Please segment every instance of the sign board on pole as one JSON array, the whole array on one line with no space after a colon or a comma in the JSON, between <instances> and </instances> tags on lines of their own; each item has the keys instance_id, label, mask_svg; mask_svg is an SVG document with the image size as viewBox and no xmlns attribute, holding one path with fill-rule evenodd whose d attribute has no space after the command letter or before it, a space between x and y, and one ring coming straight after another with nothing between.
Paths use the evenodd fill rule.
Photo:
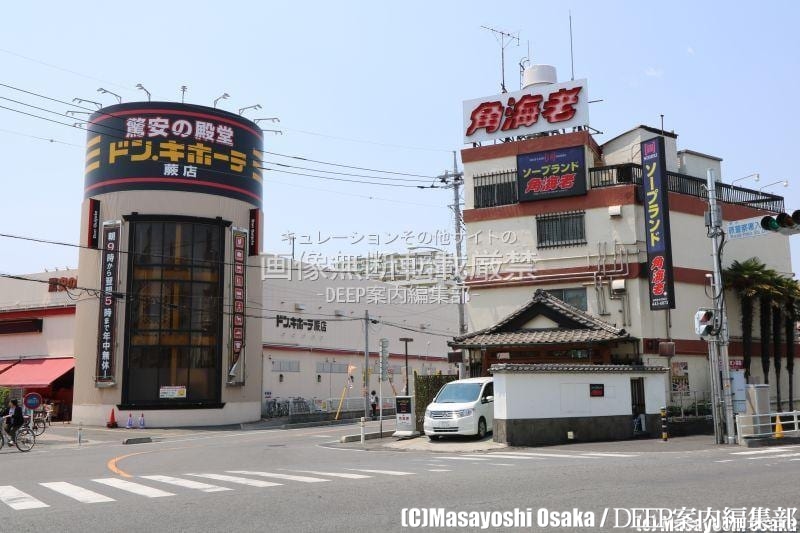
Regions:
<instances>
[{"instance_id":1,"label":"sign board on pole","mask_svg":"<svg viewBox=\"0 0 800 533\"><path fill-rule=\"evenodd\" d=\"M761 225L761 219L764 217L756 217L735 221L730 221L726 223L725 231L728 240L734 240L759 236L769 233Z\"/></svg>"},{"instance_id":2,"label":"sign board on pole","mask_svg":"<svg viewBox=\"0 0 800 533\"><path fill-rule=\"evenodd\" d=\"M23 399L24 406L29 409L34 410L38 409L42 403L42 397L39 393L33 392L25 395Z\"/></svg>"},{"instance_id":3,"label":"sign board on pole","mask_svg":"<svg viewBox=\"0 0 800 533\"><path fill-rule=\"evenodd\" d=\"M416 422L414 406L414 397L410 396L398 396L395 398L396 406L396 430L393 437L417 437L419 433L416 429Z\"/></svg>"}]
</instances>

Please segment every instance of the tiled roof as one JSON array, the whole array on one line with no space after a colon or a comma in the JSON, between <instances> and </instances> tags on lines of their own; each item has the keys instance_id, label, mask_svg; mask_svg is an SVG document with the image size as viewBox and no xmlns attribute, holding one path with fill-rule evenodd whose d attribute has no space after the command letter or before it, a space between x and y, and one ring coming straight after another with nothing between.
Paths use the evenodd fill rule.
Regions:
<instances>
[{"instance_id":1,"label":"tiled roof","mask_svg":"<svg viewBox=\"0 0 800 533\"><path fill-rule=\"evenodd\" d=\"M465 348L493 346L601 342L630 339L629 335L624 329L619 328L566 303L545 291L538 288L529 302L493 326L455 338L449 344L453 347ZM571 322L580 325L576 328L521 329L510 331L503 331L515 320L537 305L544 305Z\"/></svg>"},{"instance_id":2,"label":"tiled roof","mask_svg":"<svg viewBox=\"0 0 800 533\"><path fill-rule=\"evenodd\" d=\"M505 363L492 365L489 369L489 373L563 373L567 372L574 373L641 373L645 372L650 373L663 373L668 371L667 367L628 365L603 365L581 364L522 364Z\"/></svg>"}]
</instances>

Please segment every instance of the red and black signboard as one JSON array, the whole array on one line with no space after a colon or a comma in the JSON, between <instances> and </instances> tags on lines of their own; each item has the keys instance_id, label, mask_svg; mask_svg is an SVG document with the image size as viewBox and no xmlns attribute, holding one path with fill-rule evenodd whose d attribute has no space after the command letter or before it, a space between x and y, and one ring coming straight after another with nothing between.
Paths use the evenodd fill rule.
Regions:
<instances>
[{"instance_id":1,"label":"red and black signboard","mask_svg":"<svg viewBox=\"0 0 800 533\"><path fill-rule=\"evenodd\" d=\"M117 288L120 230L120 224L108 224L103 226L103 246L101 256L101 287L99 321L98 350L96 382L114 382L116 301L115 294Z\"/></svg>"},{"instance_id":2,"label":"red and black signboard","mask_svg":"<svg viewBox=\"0 0 800 533\"><path fill-rule=\"evenodd\" d=\"M518 196L519 202L524 202L561 197L583 195L587 193L586 180L585 151L583 146L574 147L517 155L517 172Z\"/></svg>"},{"instance_id":3,"label":"red and black signboard","mask_svg":"<svg viewBox=\"0 0 800 533\"><path fill-rule=\"evenodd\" d=\"M253 122L228 112L202 106L162 102L137 102L110 106L94 112L88 125L85 179L85 197L116 191L137 190L171 190L206 193L242 200L258 207L262 206L263 133Z\"/></svg>"},{"instance_id":4,"label":"red and black signboard","mask_svg":"<svg viewBox=\"0 0 800 533\"><path fill-rule=\"evenodd\" d=\"M98 248L99 244L100 226L100 202L95 199L90 199L88 206L88 217L89 215L87 230L87 246L90 248Z\"/></svg>"},{"instance_id":5,"label":"red and black signboard","mask_svg":"<svg viewBox=\"0 0 800 533\"><path fill-rule=\"evenodd\" d=\"M590 397L604 397L604 384L590 384L589 389Z\"/></svg>"},{"instance_id":6,"label":"red and black signboard","mask_svg":"<svg viewBox=\"0 0 800 533\"><path fill-rule=\"evenodd\" d=\"M648 264L650 310L675 309L674 288L668 197L668 181L666 168L664 139L660 136L641 143L642 179L646 245Z\"/></svg>"}]
</instances>

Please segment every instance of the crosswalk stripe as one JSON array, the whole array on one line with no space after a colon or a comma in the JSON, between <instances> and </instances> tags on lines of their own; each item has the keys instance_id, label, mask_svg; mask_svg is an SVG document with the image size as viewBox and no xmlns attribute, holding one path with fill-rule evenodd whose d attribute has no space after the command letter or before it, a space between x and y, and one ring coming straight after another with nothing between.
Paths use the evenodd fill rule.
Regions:
<instances>
[{"instance_id":1,"label":"crosswalk stripe","mask_svg":"<svg viewBox=\"0 0 800 533\"><path fill-rule=\"evenodd\" d=\"M747 457L748 460L755 460L770 459L781 458L796 457L800 456L800 453L785 453L783 454L771 455L767 456Z\"/></svg>"},{"instance_id":2,"label":"crosswalk stripe","mask_svg":"<svg viewBox=\"0 0 800 533\"><path fill-rule=\"evenodd\" d=\"M363 469L346 469L361 472L370 473L391 475L398 476L413 475L413 472L406 472L385 470Z\"/></svg>"},{"instance_id":3,"label":"crosswalk stripe","mask_svg":"<svg viewBox=\"0 0 800 533\"><path fill-rule=\"evenodd\" d=\"M800 446L784 446L780 447L774 447L767 449L763 449L747 451L737 452L731 452L730 455L751 455L772 453L779 452L788 451L800 447Z\"/></svg>"},{"instance_id":4,"label":"crosswalk stripe","mask_svg":"<svg viewBox=\"0 0 800 533\"><path fill-rule=\"evenodd\" d=\"M283 484L266 481L220 474L205 473L199 474L191 473L187 475L229 482L239 484L257 487L268 487L279 486Z\"/></svg>"},{"instance_id":5,"label":"crosswalk stripe","mask_svg":"<svg viewBox=\"0 0 800 533\"><path fill-rule=\"evenodd\" d=\"M34 509L37 508L49 507L49 505L19 490L12 486L0 486L0 500L3 503L16 510Z\"/></svg>"},{"instance_id":6,"label":"crosswalk stripe","mask_svg":"<svg viewBox=\"0 0 800 533\"><path fill-rule=\"evenodd\" d=\"M530 456L548 458L565 458L588 459L592 459L595 457L590 457L579 455L558 454L554 453L521 452L512 452L508 453L493 453L488 455L501 455L505 456L509 455L520 456Z\"/></svg>"},{"instance_id":7,"label":"crosswalk stripe","mask_svg":"<svg viewBox=\"0 0 800 533\"><path fill-rule=\"evenodd\" d=\"M205 483L197 481L161 475L148 475L146 476L139 476L142 478L161 482L186 488L202 490L204 492L216 492L232 490L234 489Z\"/></svg>"},{"instance_id":8,"label":"crosswalk stripe","mask_svg":"<svg viewBox=\"0 0 800 533\"><path fill-rule=\"evenodd\" d=\"M580 455L586 456L609 457L629 458L634 457L638 457L638 455L632 454L607 453L601 453L583 453Z\"/></svg>"},{"instance_id":9,"label":"crosswalk stripe","mask_svg":"<svg viewBox=\"0 0 800 533\"><path fill-rule=\"evenodd\" d=\"M453 470L445 469L428 469L429 472L450 472Z\"/></svg>"},{"instance_id":10,"label":"crosswalk stripe","mask_svg":"<svg viewBox=\"0 0 800 533\"><path fill-rule=\"evenodd\" d=\"M487 456L483 456L492 459L517 459L536 460L540 460L544 458L539 457L528 456L512 454L496 453L492 453Z\"/></svg>"},{"instance_id":11,"label":"crosswalk stripe","mask_svg":"<svg viewBox=\"0 0 800 533\"><path fill-rule=\"evenodd\" d=\"M256 471L227 471L227 472L236 474L251 475L270 478L274 478L307 483L311 483L326 482L331 480L306 476L300 476L285 474Z\"/></svg>"},{"instance_id":12,"label":"crosswalk stripe","mask_svg":"<svg viewBox=\"0 0 800 533\"><path fill-rule=\"evenodd\" d=\"M348 479L362 479L371 478L372 476L361 474L350 473L332 472L313 471L305 470L296 470L296 472L305 473L323 476L336 477Z\"/></svg>"},{"instance_id":13,"label":"crosswalk stripe","mask_svg":"<svg viewBox=\"0 0 800 533\"><path fill-rule=\"evenodd\" d=\"M137 483L115 478L99 478L92 481L102 484L139 495L151 498L173 496L175 494Z\"/></svg>"},{"instance_id":14,"label":"crosswalk stripe","mask_svg":"<svg viewBox=\"0 0 800 533\"><path fill-rule=\"evenodd\" d=\"M43 486L82 503L91 503L112 502L116 500L109 497L67 482L48 482L39 484Z\"/></svg>"},{"instance_id":15,"label":"crosswalk stripe","mask_svg":"<svg viewBox=\"0 0 800 533\"><path fill-rule=\"evenodd\" d=\"M485 455L479 454L472 454L474 455L456 456L443 456L439 459L455 460L474 461L483 461L488 460Z\"/></svg>"}]
</instances>

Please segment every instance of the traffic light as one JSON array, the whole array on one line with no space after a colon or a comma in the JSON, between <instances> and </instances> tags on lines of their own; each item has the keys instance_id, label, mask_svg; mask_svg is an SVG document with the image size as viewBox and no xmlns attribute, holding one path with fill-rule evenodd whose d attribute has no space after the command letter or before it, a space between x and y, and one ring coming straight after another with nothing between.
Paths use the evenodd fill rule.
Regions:
<instances>
[{"instance_id":1,"label":"traffic light","mask_svg":"<svg viewBox=\"0 0 800 533\"><path fill-rule=\"evenodd\" d=\"M800 210L795 210L791 215L787 213L781 213L775 216L764 216L761 220L761 227L765 230L780 233L784 235L792 235L800 232Z\"/></svg>"},{"instance_id":2,"label":"traffic light","mask_svg":"<svg viewBox=\"0 0 800 533\"><path fill-rule=\"evenodd\" d=\"M707 308L700 308L696 313L694 319L695 331L697 335L704 338L710 335L714 334L715 310Z\"/></svg>"},{"instance_id":3,"label":"traffic light","mask_svg":"<svg viewBox=\"0 0 800 533\"><path fill-rule=\"evenodd\" d=\"M388 372L389 340L383 337L380 341L380 371L381 381L388 381Z\"/></svg>"}]
</instances>

